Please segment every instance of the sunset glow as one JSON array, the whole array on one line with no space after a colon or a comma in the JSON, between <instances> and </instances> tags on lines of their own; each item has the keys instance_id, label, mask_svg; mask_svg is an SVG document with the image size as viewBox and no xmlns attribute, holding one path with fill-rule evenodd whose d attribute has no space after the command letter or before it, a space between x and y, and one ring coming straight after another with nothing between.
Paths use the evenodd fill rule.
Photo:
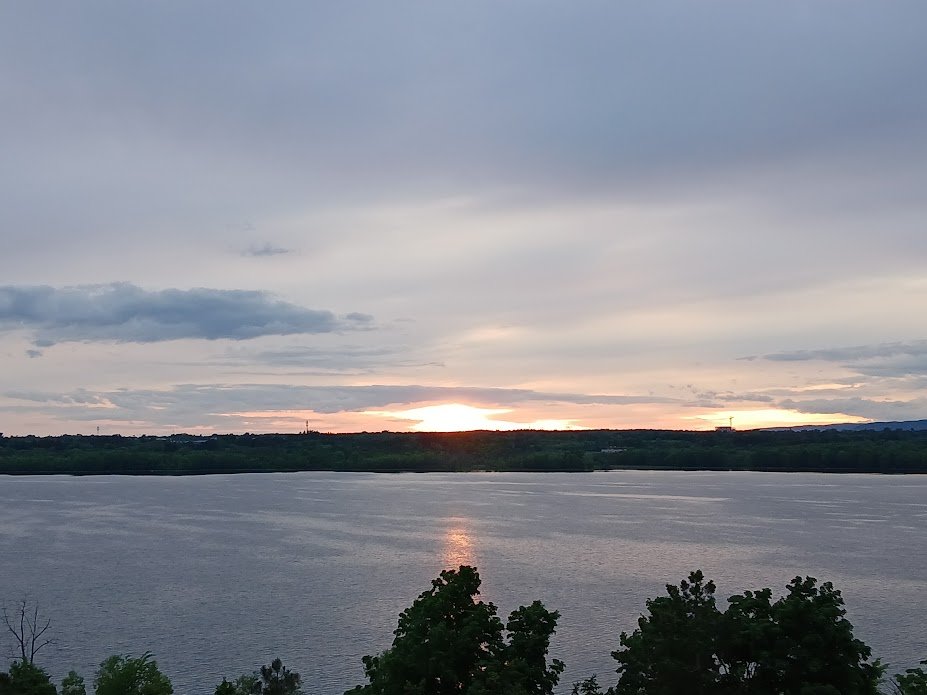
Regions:
<instances>
[{"instance_id":1,"label":"sunset glow","mask_svg":"<svg viewBox=\"0 0 927 695\"><path fill-rule=\"evenodd\" d=\"M837 422L846 423L860 423L869 421L864 418L841 413L829 414L804 413L789 409L762 409L758 410L734 410L720 411L699 416L695 419L707 422L714 426L727 426L732 422L735 429L751 429L780 426L784 427L804 425L823 425Z\"/></svg>"},{"instance_id":2,"label":"sunset glow","mask_svg":"<svg viewBox=\"0 0 927 695\"><path fill-rule=\"evenodd\" d=\"M512 409L500 409L482 408L456 403L448 404L432 405L401 411L366 411L367 415L404 420L417 421L409 428L413 431L447 432L453 431L494 430L507 431L524 429L541 430L556 430L583 429L569 420L538 420L527 422L518 422L498 419L494 416L510 414Z\"/></svg>"}]
</instances>

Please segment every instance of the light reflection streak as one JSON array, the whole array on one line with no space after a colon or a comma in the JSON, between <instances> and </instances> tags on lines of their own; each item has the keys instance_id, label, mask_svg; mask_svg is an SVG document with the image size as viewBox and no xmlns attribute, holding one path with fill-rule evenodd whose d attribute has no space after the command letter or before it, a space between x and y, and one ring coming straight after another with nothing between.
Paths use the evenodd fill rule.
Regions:
<instances>
[{"instance_id":1,"label":"light reflection streak","mask_svg":"<svg viewBox=\"0 0 927 695\"><path fill-rule=\"evenodd\" d=\"M455 569L462 565L476 566L476 556L473 541L467 527L461 523L462 519L453 519L444 534L441 552L442 565L447 569Z\"/></svg>"}]
</instances>

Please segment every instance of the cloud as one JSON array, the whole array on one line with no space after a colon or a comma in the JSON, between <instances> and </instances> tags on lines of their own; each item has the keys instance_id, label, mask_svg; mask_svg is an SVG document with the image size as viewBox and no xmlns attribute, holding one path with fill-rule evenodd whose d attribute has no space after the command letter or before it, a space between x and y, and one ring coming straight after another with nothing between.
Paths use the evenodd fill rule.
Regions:
<instances>
[{"instance_id":1,"label":"cloud","mask_svg":"<svg viewBox=\"0 0 927 695\"><path fill-rule=\"evenodd\" d=\"M354 345L341 345L331 348L300 345L295 345L273 349L254 349L235 346L230 348L221 356L209 360L211 364L225 364L244 367L259 365L263 367L299 369L302 374L307 371L315 373L368 373L385 368L408 368L425 366L440 367L445 365L438 362L409 358L413 351L407 347L374 347Z\"/></svg>"},{"instance_id":2,"label":"cloud","mask_svg":"<svg viewBox=\"0 0 927 695\"><path fill-rule=\"evenodd\" d=\"M795 400L784 400L778 404L780 408L792 409L804 413L811 413L844 414L853 415L877 421L900 421L927 418L927 398L917 398L909 400L880 400L855 397L851 398Z\"/></svg>"},{"instance_id":3,"label":"cloud","mask_svg":"<svg viewBox=\"0 0 927 695\"><path fill-rule=\"evenodd\" d=\"M802 350L772 353L761 357L762 359L778 362L793 362L816 361L837 363L861 376L890 378L921 377L927 376L927 340L908 341L808 350ZM742 358L751 360L755 357Z\"/></svg>"},{"instance_id":4,"label":"cloud","mask_svg":"<svg viewBox=\"0 0 927 695\"><path fill-rule=\"evenodd\" d=\"M280 300L263 291L196 288L188 290L172 289L148 291L128 282L58 288L47 286L0 286L0 330L25 329L32 332L34 344L41 348L64 342L92 342L147 343L184 339L228 340L245 340L262 336L328 333L371 322L367 316L360 320L352 314L342 320L329 311L313 310Z\"/></svg>"},{"instance_id":5,"label":"cloud","mask_svg":"<svg viewBox=\"0 0 927 695\"><path fill-rule=\"evenodd\" d=\"M243 251L242 252L242 256L259 257L263 257L287 254L292 252L292 249L289 249L273 245L268 242L261 245L255 245L253 244Z\"/></svg>"},{"instance_id":6,"label":"cloud","mask_svg":"<svg viewBox=\"0 0 927 695\"><path fill-rule=\"evenodd\" d=\"M463 387L437 387L417 385L307 386L277 384L236 384L216 385L182 384L165 390L143 389L121 389L105 391L76 390L65 394L24 389L7 391L3 396L18 402L0 409L20 411L38 409L74 420L94 420L103 417L115 421L145 422L155 426L191 427L205 425L229 429L229 417L246 413L301 411L328 414L370 411L392 406L433 403L464 402L474 405L499 407L551 402L576 405L625 405L674 402L673 399L649 396L554 393L520 389Z\"/></svg>"},{"instance_id":7,"label":"cloud","mask_svg":"<svg viewBox=\"0 0 927 695\"><path fill-rule=\"evenodd\" d=\"M862 345L858 346L781 352L764 355L763 359L774 361L811 361L848 362L881 358L893 357L901 355L912 356L927 356L927 340L915 340L917 341L884 343L873 345Z\"/></svg>"}]
</instances>

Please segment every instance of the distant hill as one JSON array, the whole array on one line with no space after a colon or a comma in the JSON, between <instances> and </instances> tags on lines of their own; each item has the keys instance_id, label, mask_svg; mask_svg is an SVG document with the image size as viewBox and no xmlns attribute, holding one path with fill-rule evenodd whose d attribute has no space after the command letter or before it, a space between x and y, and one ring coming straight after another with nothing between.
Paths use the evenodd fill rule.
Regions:
<instances>
[{"instance_id":1,"label":"distant hill","mask_svg":"<svg viewBox=\"0 0 927 695\"><path fill-rule=\"evenodd\" d=\"M927 419L920 420L859 423L840 423L825 425L807 425L787 427L763 428L772 431L806 431L825 430L848 431L876 431L889 430L922 431L927 430Z\"/></svg>"}]
</instances>

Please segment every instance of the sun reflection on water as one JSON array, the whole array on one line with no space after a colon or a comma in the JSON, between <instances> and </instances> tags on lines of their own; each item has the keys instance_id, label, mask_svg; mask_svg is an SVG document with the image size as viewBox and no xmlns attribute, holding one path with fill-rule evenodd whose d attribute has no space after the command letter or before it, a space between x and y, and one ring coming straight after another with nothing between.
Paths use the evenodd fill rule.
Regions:
<instances>
[{"instance_id":1,"label":"sun reflection on water","mask_svg":"<svg viewBox=\"0 0 927 695\"><path fill-rule=\"evenodd\" d=\"M443 537L442 552L442 563L445 568L455 569L462 565L476 565L476 556L473 541L467 527L461 524L459 519L455 519L447 528Z\"/></svg>"}]
</instances>

